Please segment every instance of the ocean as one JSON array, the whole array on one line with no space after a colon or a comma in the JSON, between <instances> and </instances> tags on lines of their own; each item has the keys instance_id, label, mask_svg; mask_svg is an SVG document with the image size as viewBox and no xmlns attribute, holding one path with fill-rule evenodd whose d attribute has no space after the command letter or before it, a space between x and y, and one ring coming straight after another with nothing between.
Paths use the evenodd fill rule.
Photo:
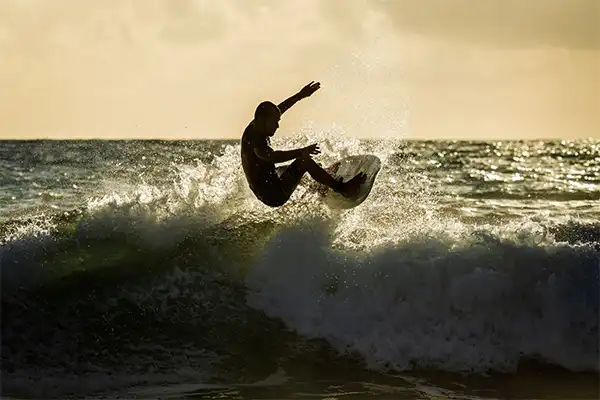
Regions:
<instances>
[{"instance_id":1,"label":"ocean","mask_svg":"<svg viewBox=\"0 0 600 400\"><path fill-rule=\"evenodd\" d=\"M348 154L376 154L383 166L367 201L350 210L329 209L312 190L308 177L284 207L269 208L256 201L243 178L237 141L0 141L0 267L2 283L2 398L379 399L597 399L599 382L600 140L526 141L409 141L397 139L358 140L334 134L273 138L273 146L285 149L318 142L323 152L314 158L325 166Z\"/></svg>"}]
</instances>

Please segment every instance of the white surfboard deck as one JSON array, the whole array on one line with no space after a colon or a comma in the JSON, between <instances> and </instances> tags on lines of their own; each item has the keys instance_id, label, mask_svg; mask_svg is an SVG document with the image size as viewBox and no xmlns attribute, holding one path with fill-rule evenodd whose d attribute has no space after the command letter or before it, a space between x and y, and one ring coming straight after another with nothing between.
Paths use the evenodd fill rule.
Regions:
<instances>
[{"instance_id":1,"label":"white surfboard deck","mask_svg":"<svg viewBox=\"0 0 600 400\"><path fill-rule=\"evenodd\" d=\"M345 183L361 172L365 173L366 177L365 181L355 195L351 197L347 197L321 185L319 192L322 193L324 202L332 208L341 209L347 209L355 207L361 204L368 196L373 186L377 175L381 167L381 161L377 156L368 154L366 155L355 155L346 157L332 164L325 169L337 179L341 177Z\"/></svg>"}]
</instances>

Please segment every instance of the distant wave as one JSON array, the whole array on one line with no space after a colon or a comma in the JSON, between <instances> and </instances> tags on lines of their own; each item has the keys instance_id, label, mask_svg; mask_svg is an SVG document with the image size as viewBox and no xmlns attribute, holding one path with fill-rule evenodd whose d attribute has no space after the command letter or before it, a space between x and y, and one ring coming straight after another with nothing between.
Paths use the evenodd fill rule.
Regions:
<instances>
[{"instance_id":1,"label":"distant wave","mask_svg":"<svg viewBox=\"0 0 600 400\"><path fill-rule=\"evenodd\" d=\"M532 190L520 192L508 192L504 189L500 190L477 188L477 190L471 193L463 195L467 198L484 199L517 200L531 200L542 201L546 200L555 201L593 201L600 200L600 192L580 191L564 192L566 191L532 191Z\"/></svg>"}]
</instances>

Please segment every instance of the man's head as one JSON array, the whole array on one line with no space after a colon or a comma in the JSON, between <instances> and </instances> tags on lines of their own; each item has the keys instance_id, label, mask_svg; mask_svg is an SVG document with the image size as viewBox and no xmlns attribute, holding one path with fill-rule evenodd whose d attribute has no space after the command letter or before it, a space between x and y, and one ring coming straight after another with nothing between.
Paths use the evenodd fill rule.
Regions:
<instances>
[{"instance_id":1,"label":"man's head","mask_svg":"<svg viewBox=\"0 0 600 400\"><path fill-rule=\"evenodd\" d=\"M255 111L254 120L263 130L268 136L273 136L275 132L279 126L279 122L281 115L279 108L273 103L269 101L264 101L258 105Z\"/></svg>"}]
</instances>

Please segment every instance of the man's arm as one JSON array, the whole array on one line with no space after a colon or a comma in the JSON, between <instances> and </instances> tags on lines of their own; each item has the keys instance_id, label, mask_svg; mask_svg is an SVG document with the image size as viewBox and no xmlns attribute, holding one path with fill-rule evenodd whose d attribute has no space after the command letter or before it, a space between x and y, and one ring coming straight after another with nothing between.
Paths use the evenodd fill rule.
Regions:
<instances>
[{"instance_id":1,"label":"man's arm","mask_svg":"<svg viewBox=\"0 0 600 400\"><path fill-rule=\"evenodd\" d=\"M297 93L280 103L278 106L282 114L290 108L301 99L308 97L320 88L320 83L312 81L304 87Z\"/></svg>"},{"instance_id":2,"label":"man's arm","mask_svg":"<svg viewBox=\"0 0 600 400\"><path fill-rule=\"evenodd\" d=\"M268 145L266 140L256 140L252 145L252 149L258 157L266 161L274 163L280 163L295 159L307 154L319 154L320 150L316 143L305 147L292 150L282 151L275 151Z\"/></svg>"},{"instance_id":3,"label":"man's arm","mask_svg":"<svg viewBox=\"0 0 600 400\"><path fill-rule=\"evenodd\" d=\"M295 159L301 157L307 150L303 148L285 151L276 151L267 145L263 146L258 146L254 147L254 151L257 156L266 161L276 163L280 163Z\"/></svg>"},{"instance_id":4,"label":"man's arm","mask_svg":"<svg viewBox=\"0 0 600 400\"><path fill-rule=\"evenodd\" d=\"M278 106L279 109L282 114L290 108L300 100L301 100L299 93L297 93L280 103Z\"/></svg>"}]
</instances>

